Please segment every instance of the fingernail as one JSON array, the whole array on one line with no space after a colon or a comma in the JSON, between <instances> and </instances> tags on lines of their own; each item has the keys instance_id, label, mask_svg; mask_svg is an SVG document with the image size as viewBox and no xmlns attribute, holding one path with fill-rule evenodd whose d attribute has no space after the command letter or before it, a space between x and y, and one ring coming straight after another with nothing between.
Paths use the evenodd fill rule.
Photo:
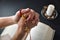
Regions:
<instances>
[{"instance_id":1,"label":"fingernail","mask_svg":"<svg viewBox=\"0 0 60 40\"><path fill-rule=\"evenodd\" d=\"M25 8L27 9L22 9L21 12L23 13L29 10L29 8Z\"/></svg>"},{"instance_id":2,"label":"fingernail","mask_svg":"<svg viewBox=\"0 0 60 40\"><path fill-rule=\"evenodd\" d=\"M35 11L31 9L31 12L33 12Z\"/></svg>"},{"instance_id":3,"label":"fingernail","mask_svg":"<svg viewBox=\"0 0 60 40\"><path fill-rule=\"evenodd\" d=\"M25 9L26 11L30 9L28 8Z\"/></svg>"}]
</instances>

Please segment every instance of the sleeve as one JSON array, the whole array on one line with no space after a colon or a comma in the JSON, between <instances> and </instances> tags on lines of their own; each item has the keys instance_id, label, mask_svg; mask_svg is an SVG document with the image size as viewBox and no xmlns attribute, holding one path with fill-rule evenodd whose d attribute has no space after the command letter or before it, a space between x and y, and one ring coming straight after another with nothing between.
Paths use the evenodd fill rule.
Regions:
<instances>
[{"instance_id":1,"label":"sleeve","mask_svg":"<svg viewBox=\"0 0 60 40\"><path fill-rule=\"evenodd\" d=\"M7 34L8 35L0 36L0 40L11 40L11 37Z\"/></svg>"}]
</instances>

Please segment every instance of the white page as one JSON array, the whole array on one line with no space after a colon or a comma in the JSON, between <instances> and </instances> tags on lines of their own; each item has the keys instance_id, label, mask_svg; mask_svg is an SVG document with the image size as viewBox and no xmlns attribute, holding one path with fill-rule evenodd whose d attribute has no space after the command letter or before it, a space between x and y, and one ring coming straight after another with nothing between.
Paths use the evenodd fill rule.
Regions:
<instances>
[{"instance_id":1,"label":"white page","mask_svg":"<svg viewBox=\"0 0 60 40\"><path fill-rule=\"evenodd\" d=\"M47 25L40 22L39 22L37 26L31 29L30 34L28 36L26 40L30 40L30 35L31 33L31 39L34 40L53 40L53 35L54 37L55 30L54 30Z\"/></svg>"}]
</instances>

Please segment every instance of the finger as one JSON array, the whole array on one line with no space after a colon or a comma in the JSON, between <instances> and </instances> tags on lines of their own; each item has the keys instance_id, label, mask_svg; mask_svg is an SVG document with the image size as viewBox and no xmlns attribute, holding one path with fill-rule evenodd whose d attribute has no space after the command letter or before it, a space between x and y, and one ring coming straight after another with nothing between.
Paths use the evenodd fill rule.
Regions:
<instances>
[{"instance_id":1,"label":"finger","mask_svg":"<svg viewBox=\"0 0 60 40\"><path fill-rule=\"evenodd\" d=\"M21 17L18 23L18 25L23 26L24 26L26 19L23 17Z\"/></svg>"},{"instance_id":2,"label":"finger","mask_svg":"<svg viewBox=\"0 0 60 40\"><path fill-rule=\"evenodd\" d=\"M23 13L25 13L29 11L29 8L25 9L22 9L16 12L16 16L21 17Z\"/></svg>"},{"instance_id":3,"label":"finger","mask_svg":"<svg viewBox=\"0 0 60 40\"><path fill-rule=\"evenodd\" d=\"M27 19L28 20L32 20L34 16L34 10L30 9L29 16Z\"/></svg>"},{"instance_id":4,"label":"finger","mask_svg":"<svg viewBox=\"0 0 60 40\"><path fill-rule=\"evenodd\" d=\"M16 14L16 16L20 16L20 11L17 11Z\"/></svg>"},{"instance_id":5,"label":"finger","mask_svg":"<svg viewBox=\"0 0 60 40\"><path fill-rule=\"evenodd\" d=\"M21 15L20 11L17 11L15 16L17 23L19 19L20 19Z\"/></svg>"},{"instance_id":6,"label":"finger","mask_svg":"<svg viewBox=\"0 0 60 40\"><path fill-rule=\"evenodd\" d=\"M20 10L18 11L17 11L15 16L17 19L15 20L19 21L20 17L24 14L20 12L22 11ZM21 12L25 12L29 11L29 8L25 9L21 9L24 11Z\"/></svg>"},{"instance_id":7,"label":"finger","mask_svg":"<svg viewBox=\"0 0 60 40\"><path fill-rule=\"evenodd\" d=\"M37 13L36 12L33 20L32 23L36 25L37 25L37 24L39 21L39 14Z\"/></svg>"},{"instance_id":8,"label":"finger","mask_svg":"<svg viewBox=\"0 0 60 40\"><path fill-rule=\"evenodd\" d=\"M36 11L36 14L35 18L36 16L35 21L36 19L39 23L40 20L39 17L40 17L38 13Z\"/></svg>"},{"instance_id":9,"label":"finger","mask_svg":"<svg viewBox=\"0 0 60 40\"><path fill-rule=\"evenodd\" d=\"M22 8L21 13L27 13L31 10L28 8L24 9L23 10Z\"/></svg>"}]
</instances>

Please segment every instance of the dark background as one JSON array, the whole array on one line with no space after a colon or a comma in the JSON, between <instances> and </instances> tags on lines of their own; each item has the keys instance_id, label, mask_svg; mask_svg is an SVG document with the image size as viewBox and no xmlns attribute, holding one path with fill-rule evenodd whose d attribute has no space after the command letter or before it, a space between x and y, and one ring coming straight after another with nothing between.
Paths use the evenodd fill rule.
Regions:
<instances>
[{"instance_id":1,"label":"dark background","mask_svg":"<svg viewBox=\"0 0 60 40\"><path fill-rule=\"evenodd\" d=\"M26 7L31 8L33 9L40 14L40 21L49 25L54 29L56 30L54 38L54 40L60 40L60 1L58 0L0 0L0 17L5 16L9 16L14 15L16 11L23 8L28 8ZM48 5L50 4L54 4L59 15L58 16L55 20L48 20L42 17L41 12L41 11L43 7L43 6ZM0 29L0 33L4 30Z\"/></svg>"}]
</instances>

